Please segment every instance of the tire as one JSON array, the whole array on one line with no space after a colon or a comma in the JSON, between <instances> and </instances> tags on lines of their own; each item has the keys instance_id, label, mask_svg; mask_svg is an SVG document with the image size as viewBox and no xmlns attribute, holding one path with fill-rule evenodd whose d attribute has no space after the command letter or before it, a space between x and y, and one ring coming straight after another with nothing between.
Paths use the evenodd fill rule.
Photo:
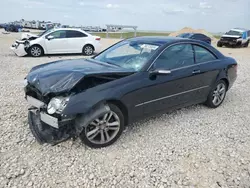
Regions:
<instances>
[{"instance_id":1,"label":"tire","mask_svg":"<svg viewBox=\"0 0 250 188\"><path fill-rule=\"evenodd\" d=\"M90 124L85 127L84 128L82 132L79 136L83 143L92 148L99 148L106 147L112 144L117 141L117 140L121 135L124 129L124 123L125 125L124 116L122 112L116 105L110 104L109 105L111 111L104 115L98 118L98 122L97 119L93 120ZM108 126L108 121L110 125L112 122L113 124L112 126ZM101 136L103 136L104 142L100 141L102 140ZM117 125L117 122L119 122L119 125ZM108 139L108 136L112 138ZM108 130L110 129L108 128L112 129L114 130ZM101 121L106 120L103 122ZM104 122L107 121L107 123Z\"/></svg>"},{"instance_id":2,"label":"tire","mask_svg":"<svg viewBox=\"0 0 250 188\"><path fill-rule=\"evenodd\" d=\"M247 48L249 45L249 39L246 44L243 46Z\"/></svg>"},{"instance_id":3,"label":"tire","mask_svg":"<svg viewBox=\"0 0 250 188\"><path fill-rule=\"evenodd\" d=\"M91 45L86 45L84 46L82 51L83 55L88 56L90 56L94 54L94 47Z\"/></svg>"},{"instance_id":4,"label":"tire","mask_svg":"<svg viewBox=\"0 0 250 188\"><path fill-rule=\"evenodd\" d=\"M222 47L222 43L221 42L217 42L217 47Z\"/></svg>"},{"instance_id":5,"label":"tire","mask_svg":"<svg viewBox=\"0 0 250 188\"><path fill-rule=\"evenodd\" d=\"M30 47L29 50L29 55L33 57L41 57L44 53L43 48L38 45L34 45Z\"/></svg>"},{"instance_id":6,"label":"tire","mask_svg":"<svg viewBox=\"0 0 250 188\"><path fill-rule=\"evenodd\" d=\"M209 107L212 108L216 108L220 106L223 102L226 96L227 89L228 87L225 81L221 80L220 81L219 80L211 90L208 96L207 100L205 104ZM216 98L218 99L215 99Z\"/></svg>"}]
</instances>

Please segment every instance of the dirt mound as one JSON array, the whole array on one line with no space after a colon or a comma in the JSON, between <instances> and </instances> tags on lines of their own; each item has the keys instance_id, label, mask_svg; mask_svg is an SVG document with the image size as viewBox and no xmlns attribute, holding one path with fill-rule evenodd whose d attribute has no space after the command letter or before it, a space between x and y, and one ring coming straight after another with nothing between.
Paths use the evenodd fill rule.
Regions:
<instances>
[{"instance_id":1,"label":"dirt mound","mask_svg":"<svg viewBox=\"0 0 250 188\"><path fill-rule=\"evenodd\" d=\"M184 27L184 28L178 31L172 33L168 36L176 36L183 33L201 33L209 37L213 40L215 40L215 37L210 33L203 29L195 29L188 27Z\"/></svg>"}]
</instances>

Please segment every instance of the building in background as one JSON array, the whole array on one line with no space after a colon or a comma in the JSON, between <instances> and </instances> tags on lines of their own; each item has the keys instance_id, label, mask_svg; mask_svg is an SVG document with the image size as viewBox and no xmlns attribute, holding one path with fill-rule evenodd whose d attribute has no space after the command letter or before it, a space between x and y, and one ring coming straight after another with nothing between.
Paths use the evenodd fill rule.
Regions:
<instances>
[{"instance_id":1,"label":"building in background","mask_svg":"<svg viewBox=\"0 0 250 188\"><path fill-rule=\"evenodd\" d=\"M51 27L60 27L61 25L60 23L56 23L49 21L41 21L35 20L29 21L22 19L19 21L15 21L10 24L19 25L20 25L24 28L33 29L42 29L44 30Z\"/></svg>"}]
</instances>

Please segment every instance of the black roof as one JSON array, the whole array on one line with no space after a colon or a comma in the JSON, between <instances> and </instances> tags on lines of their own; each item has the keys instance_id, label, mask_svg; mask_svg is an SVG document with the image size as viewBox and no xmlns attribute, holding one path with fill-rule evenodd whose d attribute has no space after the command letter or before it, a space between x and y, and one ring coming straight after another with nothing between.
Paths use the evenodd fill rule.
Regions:
<instances>
[{"instance_id":1,"label":"black roof","mask_svg":"<svg viewBox=\"0 0 250 188\"><path fill-rule=\"evenodd\" d=\"M144 36L142 37L136 37L128 39L130 41L144 42L149 43L155 44L162 45L169 43L181 41L186 40L188 39L185 39L177 37L160 36Z\"/></svg>"}]
</instances>

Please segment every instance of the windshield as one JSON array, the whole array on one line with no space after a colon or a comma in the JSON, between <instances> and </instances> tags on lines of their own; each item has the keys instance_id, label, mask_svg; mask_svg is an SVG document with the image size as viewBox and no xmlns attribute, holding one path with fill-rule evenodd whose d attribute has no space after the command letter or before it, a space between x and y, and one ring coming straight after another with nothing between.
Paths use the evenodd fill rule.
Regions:
<instances>
[{"instance_id":1,"label":"windshield","mask_svg":"<svg viewBox=\"0 0 250 188\"><path fill-rule=\"evenodd\" d=\"M159 45L140 42L134 41L124 41L122 42L117 44L100 54L93 59L95 59L99 61L111 64L128 69L132 69L135 71L139 71L147 62L152 56L155 52L159 46Z\"/></svg>"},{"instance_id":2,"label":"windshield","mask_svg":"<svg viewBox=\"0 0 250 188\"><path fill-rule=\"evenodd\" d=\"M183 33L179 35L176 37L188 38L193 34L187 33Z\"/></svg>"},{"instance_id":3,"label":"windshield","mask_svg":"<svg viewBox=\"0 0 250 188\"><path fill-rule=\"evenodd\" d=\"M55 29L50 29L46 30L38 35L39 37L43 36L43 35L48 33L49 32L53 31Z\"/></svg>"},{"instance_id":4,"label":"windshield","mask_svg":"<svg viewBox=\"0 0 250 188\"><path fill-rule=\"evenodd\" d=\"M231 30L230 31L225 33L227 35L231 35L242 36L242 32Z\"/></svg>"}]
</instances>

